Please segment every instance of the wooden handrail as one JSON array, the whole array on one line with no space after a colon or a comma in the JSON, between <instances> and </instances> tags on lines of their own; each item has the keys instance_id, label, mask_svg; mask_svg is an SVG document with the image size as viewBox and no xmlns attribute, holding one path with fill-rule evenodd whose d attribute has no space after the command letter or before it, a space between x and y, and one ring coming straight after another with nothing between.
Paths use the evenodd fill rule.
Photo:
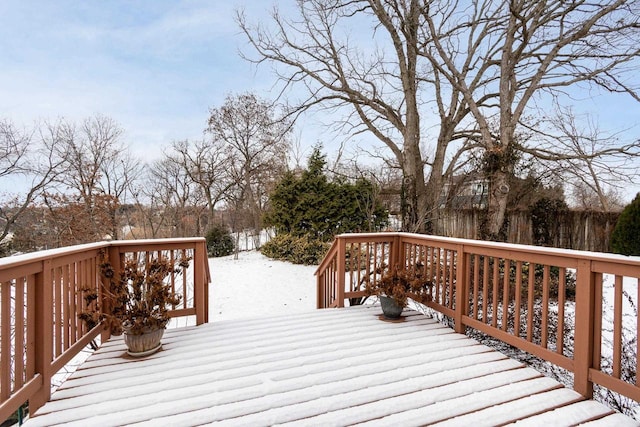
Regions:
<instances>
[{"instance_id":1,"label":"wooden handrail","mask_svg":"<svg viewBox=\"0 0 640 427\"><path fill-rule=\"evenodd\" d=\"M85 308L82 292L83 288L95 289L100 296L100 251L107 251L113 264L119 265L124 258L136 254L162 252L176 257L186 255L192 258L192 266L181 282L173 284L184 297L180 306L174 307L169 313L172 317L195 316L196 324L206 323L208 319L208 286L210 276L205 238L185 238L181 239L168 239L102 242L49 250L0 259L0 420L6 419L25 403L29 401L29 410L33 412L49 400L52 376L100 334L105 341L110 335L99 325L90 330L77 317ZM101 308L104 302L99 295L98 303Z\"/></svg>"},{"instance_id":2,"label":"wooden handrail","mask_svg":"<svg viewBox=\"0 0 640 427\"><path fill-rule=\"evenodd\" d=\"M586 397L592 397L593 385L597 384L640 402L640 388L629 375L624 375L625 354L621 349L625 341L624 332L631 325L635 335L625 338L630 342L639 342L637 312L623 304L623 292L631 293L636 300L640 299L640 259L619 255L403 233L364 233L338 235L330 252L317 271L319 289L331 290L330 298L318 299L318 308L339 307L363 295L362 286L366 280L376 280L377 271L386 269L393 265L416 265L433 278L432 300L427 306L452 318L456 332L464 333L467 327L473 328L574 373L574 389ZM604 309L602 301L606 280L614 283L614 301ZM605 338L611 341L613 360L610 366L603 366L602 345ZM636 354L632 371L639 366ZM574 306L575 319L571 314Z\"/></svg>"}]
</instances>

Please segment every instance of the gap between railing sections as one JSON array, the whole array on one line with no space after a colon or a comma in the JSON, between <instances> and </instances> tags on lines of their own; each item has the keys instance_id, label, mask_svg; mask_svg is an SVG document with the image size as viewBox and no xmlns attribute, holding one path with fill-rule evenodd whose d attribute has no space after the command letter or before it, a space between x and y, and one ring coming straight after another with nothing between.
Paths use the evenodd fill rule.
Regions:
<instances>
[{"instance_id":1,"label":"gap between railing sections","mask_svg":"<svg viewBox=\"0 0 640 427\"><path fill-rule=\"evenodd\" d=\"M318 308L341 307L363 303L365 282L378 280L388 268L396 266L422 270L423 274L432 279L431 300L427 306L453 319L456 331L464 334L469 326L573 373L573 388L586 397L592 398L595 383L640 402L640 384L637 377L640 321L636 307L640 299L640 263L638 259L609 254L567 250L403 233L340 234L335 240L329 252L316 271L317 278Z\"/></svg>"},{"instance_id":2,"label":"gap between railing sections","mask_svg":"<svg viewBox=\"0 0 640 427\"><path fill-rule=\"evenodd\" d=\"M208 319L208 285L210 278L205 239L201 238L182 239L169 239L103 242L57 249L0 259L0 421L6 419L28 400L31 413L48 401L50 397L52 376L84 348L100 335L103 342L109 338L109 332L100 324L90 329L77 316L89 308L85 299L86 289L95 289L98 299L88 304L105 308L106 300L102 294L100 264L105 252L116 270L127 258L136 257L143 264L151 257L161 255L173 260L191 258L190 264L182 275L172 275L169 279L172 287L184 296L180 304L170 310L170 317L194 316L197 324L207 323Z\"/></svg>"}]
</instances>

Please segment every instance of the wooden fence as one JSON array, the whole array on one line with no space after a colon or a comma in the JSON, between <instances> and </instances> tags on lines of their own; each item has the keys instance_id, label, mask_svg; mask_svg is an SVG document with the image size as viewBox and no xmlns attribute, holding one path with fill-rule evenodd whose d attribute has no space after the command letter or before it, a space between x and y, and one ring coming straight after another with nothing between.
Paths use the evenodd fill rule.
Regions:
<instances>
[{"instance_id":1,"label":"wooden fence","mask_svg":"<svg viewBox=\"0 0 640 427\"><path fill-rule=\"evenodd\" d=\"M453 319L456 332L465 333L467 327L471 327L565 369L573 374L574 389L591 399L595 383L640 402L640 378L637 378L640 322L637 311L637 303L640 299L640 260L618 255L402 233L374 233L370 234L347 234L338 236L317 271L317 308L339 307L362 302L364 283L377 280L391 266L418 268L434 283L429 307Z\"/></svg>"},{"instance_id":2,"label":"wooden fence","mask_svg":"<svg viewBox=\"0 0 640 427\"><path fill-rule=\"evenodd\" d=\"M561 213L554 217L549 227L544 232L548 237L548 241L543 245L551 247L604 252L610 252L610 236L620 213L608 213L589 211L568 210ZM459 210L442 210L435 231L437 235L460 238L475 239L479 237L477 233L480 228L482 211L470 209L461 209ZM524 244L540 244L536 240L530 215L527 211L512 211L507 213L507 241L511 243Z\"/></svg>"},{"instance_id":3,"label":"wooden fence","mask_svg":"<svg viewBox=\"0 0 640 427\"><path fill-rule=\"evenodd\" d=\"M205 240L201 238L102 242L44 251L25 255L0 259L0 420L6 419L27 401L32 413L50 399L52 376L100 334L103 341L109 338L109 333L100 324L89 331L78 315L86 308L82 289L93 288L98 294L98 307L104 307L99 267L101 252L107 252L111 264L117 269L127 257L136 257L143 262L156 254L177 260L185 256L193 260L184 275L170 277L172 285L183 297L181 304L171 310L170 316L195 316L197 324L207 323L208 319L208 285L210 278Z\"/></svg>"}]
</instances>

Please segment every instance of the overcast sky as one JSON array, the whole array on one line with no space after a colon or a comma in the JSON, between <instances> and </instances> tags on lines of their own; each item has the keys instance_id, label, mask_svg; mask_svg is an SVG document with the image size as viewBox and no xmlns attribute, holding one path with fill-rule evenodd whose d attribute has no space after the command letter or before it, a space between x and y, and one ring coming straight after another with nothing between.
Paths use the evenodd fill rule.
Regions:
<instances>
[{"instance_id":1,"label":"overcast sky","mask_svg":"<svg viewBox=\"0 0 640 427\"><path fill-rule=\"evenodd\" d=\"M161 148L176 140L201 138L210 108L220 106L227 94L251 91L266 99L275 99L274 76L267 65L257 69L239 57L238 50L248 48L234 20L236 8L244 7L251 23L266 17L274 2L270 0L82 0L0 0L0 117L8 118L18 125L29 126L38 120L64 117L74 122L99 113L116 119L125 131L124 139L136 155L148 159L160 156ZM597 113L602 127L616 131L631 128L634 135L639 135L640 105L623 96L612 98L586 94L576 102L578 111ZM309 147L319 141L329 146L336 143L322 128L318 120L308 116L304 126L296 128L302 134L303 146ZM276 2L283 15L294 6L295 0L280 0ZM629 198L640 190L640 186L627 189Z\"/></svg>"}]
</instances>

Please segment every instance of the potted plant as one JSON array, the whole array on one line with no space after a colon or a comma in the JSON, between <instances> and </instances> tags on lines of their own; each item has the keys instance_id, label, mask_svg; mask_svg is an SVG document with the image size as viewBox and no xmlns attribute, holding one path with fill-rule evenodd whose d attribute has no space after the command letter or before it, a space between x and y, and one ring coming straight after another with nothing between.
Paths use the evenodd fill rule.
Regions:
<instances>
[{"instance_id":1,"label":"potted plant","mask_svg":"<svg viewBox=\"0 0 640 427\"><path fill-rule=\"evenodd\" d=\"M128 348L128 354L137 357L151 354L160 349L162 336L170 318L168 312L169 307L178 305L183 297L174 291L169 280L173 274L181 274L189 265L190 258L179 259L176 264L164 256L160 255L141 260L135 257L126 260L117 275L112 265L102 253L103 260L100 266L103 279L102 284L103 293L106 300L106 312L102 312L94 301L98 298L95 292L86 293L84 298L90 309L81 314L80 318L90 327L100 321L104 321L105 328L110 329L112 335L124 334L124 341Z\"/></svg>"},{"instance_id":2,"label":"potted plant","mask_svg":"<svg viewBox=\"0 0 640 427\"><path fill-rule=\"evenodd\" d=\"M413 266L407 266L403 268L396 266L384 272L380 278L373 282L367 281L365 285L365 295L370 296L375 295L379 297L384 317L388 319L399 319L403 310L407 306L409 298L424 304L431 300L431 295L430 290L433 285L433 283L425 277L424 270L420 264Z\"/></svg>"}]
</instances>

